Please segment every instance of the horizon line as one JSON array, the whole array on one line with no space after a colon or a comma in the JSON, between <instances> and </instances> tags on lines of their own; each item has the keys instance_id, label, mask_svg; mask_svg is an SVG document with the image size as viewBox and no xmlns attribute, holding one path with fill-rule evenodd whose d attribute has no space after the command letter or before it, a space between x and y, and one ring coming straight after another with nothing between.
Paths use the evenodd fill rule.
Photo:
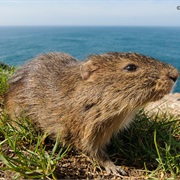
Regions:
<instances>
[{"instance_id":1,"label":"horizon line","mask_svg":"<svg viewBox=\"0 0 180 180\"><path fill-rule=\"evenodd\" d=\"M180 25L0 25L0 27L180 27Z\"/></svg>"}]
</instances>

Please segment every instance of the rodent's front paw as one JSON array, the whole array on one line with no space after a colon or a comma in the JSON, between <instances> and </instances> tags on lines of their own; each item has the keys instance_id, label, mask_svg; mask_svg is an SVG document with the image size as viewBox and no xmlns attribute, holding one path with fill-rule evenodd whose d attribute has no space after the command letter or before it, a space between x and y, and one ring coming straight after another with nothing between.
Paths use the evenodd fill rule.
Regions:
<instances>
[{"instance_id":1,"label":"rodent's front paw","mask_svg":"<svg viewBox=\"0 0 180 180\"><path fill-rule=\"evenodd\" d=\"M108 174L119 175L123 175L124 176L129 175L120 167L122 166L116 166L115 165L106 167L105 168Z\"/></svg>"}]
</instances>

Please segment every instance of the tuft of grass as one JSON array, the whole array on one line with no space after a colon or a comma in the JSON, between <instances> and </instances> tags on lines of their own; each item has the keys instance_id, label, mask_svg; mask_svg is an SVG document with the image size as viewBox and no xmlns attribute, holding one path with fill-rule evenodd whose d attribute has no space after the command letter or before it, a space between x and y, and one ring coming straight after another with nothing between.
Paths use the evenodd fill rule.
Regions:
<instances>
[{"instance_id":1,"label":"tuft of grass","mask_svg":"<svg viewBox=\"0 0 180 180\"><path fill-rule=\"evenodd\" d=\"M15 68L13 67L8 67L8 66L4 68L4 66L2 67L0 67L0 96L4 94L3 93L7 90L8 86L7 81L10 76L15 72Z\"/></svg>"},{"instance_id":2,"label":"tuft of grass","mask_svg":"<svg viewBox=\"0 0 180 180\"><path fill-rule=\"evenodd\" d=\"M51 145L52 149L48 150L46 146L44 145L44 141L47 136L36 132L31 123L25 118L24 119L23 123L14 125L10 124L7 119L7 115L3 117L5 118L1 118L0 125L0 132L3 139L0 143L0 159L6 166L3 170L9 170L15 173L14 178L15 179L22 177L28 179L57 179L55 172L57 162L61 159L67 154L68 148L59 148L59 142L58 137L54 144Z\"/></svg>"},{"instance_id":3,"label":"tuft of grass","mask_svg":"<svg viewBox=\"0 0 180 180\"><path fill-rule=\"evenodd\" d=\"M180 120L178 117L168 116L166 114L159 116L158 114L155 116L149 117L146 112L143 110L136 116L135 121L129 129L119 133L118 137L114 138L111 144L108 149L109 149L109 153L113 159L117 159L118 156L121 161L120 164L125 164L128 166L132 166L136 168L144 169L147 174L147 178L158 179L164 177L168 180L168 177L175 179L180 178L180 125L179 127Z\"/></svg>"}]
</instances>

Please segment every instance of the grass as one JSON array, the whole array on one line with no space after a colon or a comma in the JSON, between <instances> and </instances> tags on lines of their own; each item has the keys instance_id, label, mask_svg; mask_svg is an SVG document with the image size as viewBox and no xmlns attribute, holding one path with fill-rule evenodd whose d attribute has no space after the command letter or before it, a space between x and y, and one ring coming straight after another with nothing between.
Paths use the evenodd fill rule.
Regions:
<instances>
[{"instance_id":1,"label":"grass","mask_svg":"<svg viewBox=\"0 0 180 180\"><path fill-rule=\"evenodd\" d=\"M7 67L1 66L0 69L0 96L7 90L8 86L7 81L10 76L14 73L15 69L14 67Z\"/></svg>"},{"instance_id":2,"label":"grass","mask_svg":"<svg viewBox=\"0 0 180 180\"><path fill-rule=\"evenodd\" d=\"M129 166L133 166L139 169L146 169L147 174L147 178L158 179L163 176L167 179L180 179L180 125L179 127L180 120L172 116L166 116L166 114L158 116L148 117L146 112L142 110L136 117L135 122L130 129L120 133L118 137L114 139L110 147L114 151L109 153L113 154L114 153L118 153L121 158L121 163ZM122 159L124 160L122 163ZM117 154L114 155L117 156Z\"/></svg>"},{"instance_id":3,"label":"grass","mask_svg":"<svg viewBox=\"0 0 180 180\"><path fill-rule=\"evenodd\" d=\"M136 117L135 121L129 129L122 132L115 138L113 138L111 143L108 147L108 152L110 157L118 165L122 164L133 170L129 175L142 179L180 179L180 120L178 117L168 116L166 114L149 117L143 109ZM24 118L21 124L16 123L16 126L12 125L7 115L3 112L1 112L0 119L0 178L3 177L3 173L7 172L12 179L54 179L63 178L66 176L61 176L61 166L63 166L64 159L70 158L71 151L70 148L64 148L59 145L58 138L55 142L48 140L47 135L36 132L31 123L24 116ZM8 89L7 80L13 73L15 69L11 68L6 69L0 68L0 96ZM78 159L74 164L80 172L82 167L82 163L77 163ZM88 171L93 171L94 166L92 165L92 169L88 169ZM79 179L82 178L81 173L79 173ZM67 164L73 169L72 164Z\"/></svg>"},{"instance_id":4,"label":"grass","mask_svg":"<svg viewBox=\"0 0 180 180\"><path fill-rule=\"evenodd\" d=\"M8 121L5 116L4 120L1 121L1 126L0 130L3 138L0 144L0 158L2 162L6 165L4 169L7 169L15 172L14 179L21 177L28 179L57 179L55 173L56 165L58 161L64 157L67 153L68 148L59 148L59 143L58 139L52 144L52 148L49 152L47 146L44 146L44 142L47 135L38 134L28 120L24 118L24 124L17 124L16 126L12 126Z\"/></svg>"}]
</instances>

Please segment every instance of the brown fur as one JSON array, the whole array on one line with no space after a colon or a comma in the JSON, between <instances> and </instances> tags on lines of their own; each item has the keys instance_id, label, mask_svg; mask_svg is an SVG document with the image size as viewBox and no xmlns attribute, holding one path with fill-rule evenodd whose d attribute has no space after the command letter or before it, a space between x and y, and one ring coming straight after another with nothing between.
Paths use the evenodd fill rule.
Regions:
<instances>
[{"instance_id":1,"label":"brown fur","mask_svg":"<svg viewBox=\"0 0 180 180\"><path fill-rule=\"evenodd\" d=\"M60 134L61 141L65 144L70 144L74 147L95 158L101 165L105 167L108 172L126 174L123 170L113 164L109 159L105 152L105 146L110 140L112 136L125 127L131 122L135 113L144 105L149 102L159 100L166 94L170 93L178 76L178 71L173 67L149 57L133 53L110 53L99 55L93 55L83 62L78 61L69 55L62 53L52 53L40 56L20 68L9 81L10 85L5 98L5 106L8 113L12 118L22 116L23 113L35 123L37 127L50 134L55 138ZM130 71L126 67L131 64L137 65L137 69Z\"/></svg>"}]
</instances>

